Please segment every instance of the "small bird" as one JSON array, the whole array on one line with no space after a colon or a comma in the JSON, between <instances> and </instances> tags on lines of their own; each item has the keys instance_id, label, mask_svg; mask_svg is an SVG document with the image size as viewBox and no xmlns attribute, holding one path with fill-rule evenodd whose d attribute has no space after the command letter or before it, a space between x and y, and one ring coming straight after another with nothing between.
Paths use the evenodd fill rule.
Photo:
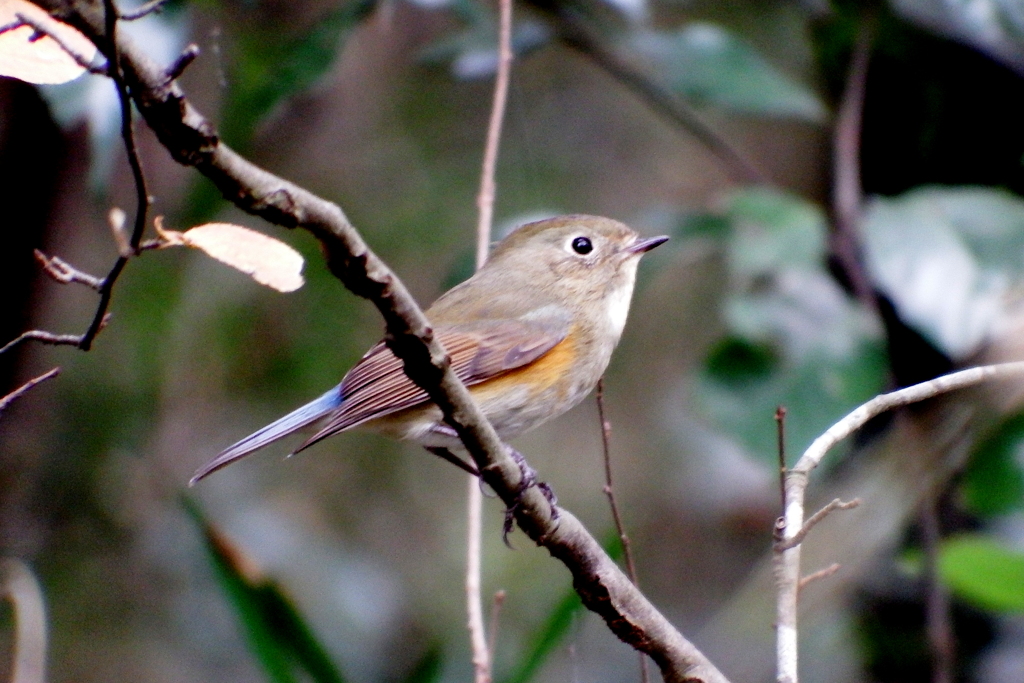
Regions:
<instances>
[{"instance_id":1,"label":"small bird","mask_svg":"<svg viewBox=\"0 0 1024 683\"><path fill-rule=\"evenodd\" d=\"M640 256L668 240L666 236L643 238L626 225L608 218L583 215L568 215L526 224L513 231L495 247L484 266L470 278L442 295L425 313L450 358L452 366L503 440L510 439L576 406L594 387L604 372L625 325ZM356 427L369 428L395 438L411 440L471 471L476 471L450 453L462 447L455 430L445 423L440 409L404 374L402 362L381 342L372 347L338 385L316 399L232 445L195 473L192 484L213 472L298 430L319 422L319 429L296 449L296 453L325 438Z\"/></svg>"}]
</instances>

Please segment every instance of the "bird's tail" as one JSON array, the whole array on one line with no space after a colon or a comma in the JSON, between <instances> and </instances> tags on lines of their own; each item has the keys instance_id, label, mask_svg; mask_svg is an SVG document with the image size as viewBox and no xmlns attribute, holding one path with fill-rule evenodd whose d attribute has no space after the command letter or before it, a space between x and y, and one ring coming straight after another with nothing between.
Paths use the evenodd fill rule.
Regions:
<instances>
[{"instance_id":1,"label":"bird's tail","mask_svg":"<svg viewBox=\"0 0 1024 683\"><path fill-rule=\"evenodd\" d=\"M342 402L340 387L335 387L318 398L248 436L223 451L214 459L196 471L188 484L191 486L206 476L255 451L319 420L339 408Z\"/></svg>"}]
</instances>

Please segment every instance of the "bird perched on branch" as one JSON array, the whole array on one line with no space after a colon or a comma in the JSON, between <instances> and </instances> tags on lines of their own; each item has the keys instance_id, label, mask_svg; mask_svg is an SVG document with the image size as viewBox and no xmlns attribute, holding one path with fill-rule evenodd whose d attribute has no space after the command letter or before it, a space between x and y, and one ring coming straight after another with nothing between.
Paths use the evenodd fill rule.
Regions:
<instances>
[{"instance_id":1,"label":"bird perched on branch","mask_svg":"<svg viewBox=\"0 0 1024 683\"><path fill-rule=\"evenodd\" d=\"M607 218L573 214L522 225L502 240L474 276L445 293L425 312L454 369L503 440L510 439L574 407L593 389L605 370L625 325L640 256L669 239L663 236L644 239L625 224ZM472 472L476 470L450 453L462 447L455 430L445 423L440 409L404 374L402 362L381 342L370 349L336 386L318 398L234 444L196 472L191 483L298 430L317 424L319 429L293 452L298 452L327 437L360 426L417 443Z\"/></svg>"}]
</instances>

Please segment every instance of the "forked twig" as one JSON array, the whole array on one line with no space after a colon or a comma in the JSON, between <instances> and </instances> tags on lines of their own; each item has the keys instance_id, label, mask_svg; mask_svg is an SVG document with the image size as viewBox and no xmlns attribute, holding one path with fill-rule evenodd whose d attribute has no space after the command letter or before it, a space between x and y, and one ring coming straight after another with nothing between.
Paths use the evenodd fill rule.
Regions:
<instances>
[{"instance_id":1,"label":"forked twig","mask_svg":"<svg viewBox=\"0 0 1024 683\"><path fill-rule=\"evenodd\" d=\"M805 496L810 474L819 464L830 449L872 419L887 411L987 381L1024 376L1024 361L1001 364L977 367L952 373L902 389L878 396L858 407L833 425L810 445L786 477L785 506L780 550L775 554L775 574L778 588L776 618L777 654L777 682L782 683L798 683L797 609L801 576L800 557L801 543L790 543L791 539L801 534L806 535L804 520Z\"/></svg>"},{"instance_id":2,"label":"forked twig","mask_svg":"<svg viewBox=\"0 0 1024 683\"><path fill-rule=\"evenodd\" d=\"M63 284L76 283L85 285L97 291L102 288L102 279L77 269L58 257L48 257L42 250L36 249L33 254L47 274L55 280Z\"/></svg>"}]
</instances>

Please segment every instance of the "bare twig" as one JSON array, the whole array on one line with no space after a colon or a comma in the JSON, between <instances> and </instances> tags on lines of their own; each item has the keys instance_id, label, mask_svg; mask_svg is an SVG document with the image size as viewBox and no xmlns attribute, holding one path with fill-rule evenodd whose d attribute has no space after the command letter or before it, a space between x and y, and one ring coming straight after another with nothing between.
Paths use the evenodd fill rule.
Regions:
<instances>
[{"instance_id":1,"label":"bare twig","mask_svg":"<svg viewBox=\"0 0 1024 683\"><path fill-rule=\"evenodd\" d=\"M606 482L603 490L608 498L613 518L622 547L628 574L634 585L638 585L636 568L633 559L630 540L627 533L618 508L614 492L610 450L610 440L611 424L606 418L605 414L603 397L604 387L602 377L598 382L595 393L601 429L604 465Z\"/></svg>"},{"instance_id":2,"label":"bare twig","mask_svg":"<svg viewBox=\"0 0 1024 683\"><path fill-rule=\"evenodd\" d=\"M512 23L512 0L499 0L499 32L498 61L492 106L487 132L481 175L480 190L477 199L478 216L476 258L476 269L481 268L487 259L492 228L496 187L495 174L508 91L513 54L511 45ZM470 477L467 483L468 500L467 511L467 573L466 582L468 621L476 683L488 683L491 679L493 637L489 648L484 629L480 571L481 573L482 493L478 478Z\"/></svg>"},{"instance_id":3,"label":"bare twig","mask_svg":"<svg viewBox=\"0 0 1024 683\"><path fill-rule=\"evenodd\" d=\"M737 181L750 184L764 184L766 180L762 173L727 141L709 126L679 97L651 81L648 75L628 64L605 46L605 42L565 3L546 4L538 3L538 7L544 10L552 19L559 39L566 45L580 52L625 86L653 109L686 131L715 155L731 177Z\"/></svg>"},{"instance_id":4,"label":"bare twig","mask_svg":"<svg viewBox=\"0 0 1024 683\"><path fill-rule=\"evenodd\" d=\"M786 537L777 543L776 551L781 551L786 550L800 544L811 530L815 526L835 510L846 510L855 508L860 505L861 501L858 497L846 503L837 498L831 501L811 516L795 534Z\"/></svg>"},{"instance_id":5,"label":"bare twig","mask_svg":"<svg viewBox=\"0 0 1024 683\"><path fill-rule=\"evenodd\" d=\"M94 74L106 76L108 67L105 61L96 62L99 52L90 60L86 58L71 47L63 39L58 32L37 21L33 17L16 12L15 16L18 21L0 28L0 33L15 29L21 26L30 26L35 32L36 36L46 36L50 38L69 56L81 67Z\"/></svg>"},{"instance_id":6,"label":"bare twig","mask_svg":"<svg viewBox=\"0 0 1024 683\"><path fill-rule=\"evenodd\" d=\"M992 380L1024 376L1024 362L1013 362L972 368L949 374L896 391L878 396L860 406L833 425L810 445L786 477L786 505L784 518L783 543L800 533L804 526L804 510L806 489L810 475L830 449L873 418L889 410L922 401L946 393ZM798 683L797 611L800 577L800 557L801 545L798 543L775 554L775 573L778 591L776 612L777 636L777 682L782 683Z\"/></svg>"},{"instance_id":7,"label":"bare twig","mask_svg":"<svg viewBox=\"0 0 1024 683\"><path fill-rule=\"evenodd\" d=\"M497 590L494 595L492 601L491 615L488 642L489 651L492 653L496 650L496 642L501 612L507 593L503 590Z\"/></svg>"},{"instance_id":8,"label":"bare twig","mask_svg":"<svg viewBox=\"0 0 1024 683\"><path fill-rule=\"evenodd\" d=\"M19 398L37 385L56 376L60 373L60 367L55 367L45 373L28 381L24 384L8 394L0 398L0 414L2 414L11 403Z\"/></svg>"},{"instance_id":9,"label":"bare twig","mask_svg":"<svg viewBox=\"0 0 1024 683\"><path fill-rule=\"evenodd\" d=\"M785 478L787 470L786 465L785 440L785 426L786 408L781 405L777 407L774 418L777 424L777 449L779 473L780 498L781 510L785 510Z\"/></svg>"},{"instance_id":10,"label":"bare twig","mask_svg":"<svg viewBox=\"0 0 1024 683\"><path fill-rule=\"evenodd\" d=\"M603 456L606 483L603 490L607 496L615 525L621 544L629 578L638 587L637 573L631 549L631 543L620 514L614 492L610 450L610 444L611 422L606 419L604 407L604 386L602 377L597 384L595 394L601 431ZM642 683L647 683L649 679L646 657L642 652L638 652L640 670Z\"/></svg>"},{"instance_id":11,"label":"bare twig","mask_svg":"<svg viewBox=\"0 0 1024 683\"><path fill-rule=\"evenodd\" d=\"M858 300L870 307L874 306L873 289L863 264L859 240L863 193L861 182L860 147L864 100L871 47L873 42L873 22L866 20L862 22L851 60L833 134L833 213L835 228L831 235L833 255L852 291Z\"/></svg>"},{"instance_id":12,"label":"bare twig","mask_svg":"<svg viewBox=\"0 0 1024 683\"><path fill-rule=\"evenodd\" d=\"M798 586L798 590L802 590L809 584L815 581L831 576L837 572L842 566L838 563L834 563L825 568L812 573L800 579Z\"/></svg>"},{"instance_id":13,"label":"bare twig","mask_svg":"<svg viewBox=\"0 0 1024 683\"><path fill-rule=\"evenodd\" d=\"M515 519L522 530L568 568L584 605L602 617L616 637L653 657L667 682L698 681L721 683L727 681L714 665L674 628L635 587L570 511L561 509L555 522L552 504L536 485L520 490L521 470L454 372L422 312L402 282L367 246L339 207L252 164L221 142L212 125L188 102L176 82L166 83L164 72L124 35L117 35L121 66L139 111L175 160L197 168L237 207L287 228L301 227L321 241L329 269L354 293L370 300L380 312L387 328L386 343L404 363L406 373L437 404L482 473L483 479L508 507L515 504ZM82 0L31 0L37 4L62 12L62 17L106 51L103 15L93 3Z\"/></svg>"},{"instance_id":14,"label":"bare twig","mask_svg":"<svg viewBox=\"0 0 1024 683\"><path fill-rule=\"evenodd\" d=\"M479 478L470 476L467 480L467 559L465 585L467 604L467 625L469 632L475 683L486 683L490 681L491 669L490 651L485 630L481 595L482 587L481 571L482 561L482 492Z\"/></svg>"},{"instance_id":15,"label":"bare twig","mask_svg":"<svg viewBox=\"0 0 1024 683\"><path fill-rule=\"evenodd\" d=\"M10 600L14 607L15 623L14 653L10 683L44 683L47 641L46 613L43 595L38 582L30 569L21 560L3 557L0 561L0 597Z\"/></svg>"},{"instance_id":16,"label":"bare twig","mask_svg":"<svg viewBox=\"0 0 1024 683\"><path fill-rule=\"evenodd\" d=\"M476 260L477 269L486 261L490 244L496 186L495 177L498 154L507 100L513 54L511 43L512 9L510 0L499 0L499 33L498 60L492 107L487 132L481 175L481 184L477 199L478 215Z\"/></svg>"},{"instance_id":17,"label":"bare twig","mask_svg":"<svg viewBox=\"0 0 1024 683\"><path fill-rule=\"evenodd\" d=\"M0 25L0 35L19 28L26 25L22 18L16 18L16 20L7 24ZM17 17L22 15L16 15Z\"/></svg>"},{"instance_id":18,"label":"bare twig","mask_svg":"<svg viewBox=\"0 0 1024 683\"><path fill-rule=\"evenodd\" d=\"M176 59L165 71L165 77L168 82L175 80L180 77L190 64L198 57L200 50L198 46L194 43L190 43L182 51Z\"/></svg>"},{"instance_id":19,"label":"bare twig","mask_svg":"<svg viewBox=\"0 0 1024 683\"><path fill-rule=\"evenodd\" d=\"M167 4L168 0L150 0L132 12L125 12L120 14L119 19L127 21L134 21L145 17L150 14L160 12L165 4Z\"/></svg>"},{"instance_id":20,"label":"bare twig","mask_svg":"<svg viewBox=\"0 0 1024 683\"><path fill-rule=\"evenodd\" d=\"M25 15L17 14L17 18L22 24L30 26L39 34L49 36L70 56L83 67L93 72L108 75L114 82L118 93L122 120L121 132L136 188L137 206L132 235L130 240L131 254L121 253L108 274L101 280L72 269L64 274L73 279L62 280L63 275L57 275L63 266L71 267L63 262L43 261L43 265L52 276L61 281L75 281L87 284L99 292L100 300L89 326L84 334L74 338L67 335L60 336L35 331L26 333L3 348L0 353L21 342L33 339L46 343L73 344L83 351L88 351L97 335L109 320L108 311L114 286L130 257L140 252L140 245L150 201L141 164L137 152L132 124L132 109L129 95L120 66L116 47L112 48L112 55L101 70L69 47L56 32L50 31L42 24ZM104 14L103 18L104 32L102 36L107 45L116 46L118 13L112 0L103 0Z\"/></svg>"},{"instance_id":21,"label":"bare twig","mask_svg":"<svg viewBox=\"0 0 1024 683\"><path fill-rule=\"evenodd\" d=\"M102 286L102 280L92 275L79 270L56 256L50 257L37 248L33 253L48 275L57 281L65 284L70 283L76 283L83 284L95 290L99 291Z\"/></svg>"},{"instance_id":22,"label":"bare twig","mask_svg":"<svg viewBox=\"0 0 1024 683\"><path fill-rule=\"evenodd\" d=\"M137 206L130 243L133 256L138 254L150 201L141 164L137 152L132 122L132 105L121 67L118 49L117 23L119 14L112 0L103 0L104 38L111 47L111 54L108 58L107 74L114 82L118 95L121 113L121 133L136 190ZM96 336L103 327L112 296L113 287L131 256L121 254L99 287L100 300L92 320L78 345L81 350L89 351Z\"/></svg>"},{"instance_id":23,"label":"bare twig","mask_svg":"<svg viewBox=\"0 0 1024 683\"><path fill-rule=\"evenodd\" d=\"M938 575L938 559L940 538L939 517L939 499L938 492L931 492L924 501L921 509L920 520L922 536L923 564L923 573L922 578L925 594L925 619L927 639L931 656L932 672L931 683L952 683L954 679L956 648L951 618L949 596Z\"/></svg>"},{"instance_id":24,"label":"bare twig","mask_svg":"<svg viewBox=\"0 0 1024 683\"><path fill-rule=\"evenodd\" d=\"M0 348L0 354L10 351L24 342L29 341L37 341L49 345L64 345L79 346L82 339L82 335L73 335L65 334L61 335L39 330L31 330L21 334L21 335Z\"/></svg>"}]
</instances>

